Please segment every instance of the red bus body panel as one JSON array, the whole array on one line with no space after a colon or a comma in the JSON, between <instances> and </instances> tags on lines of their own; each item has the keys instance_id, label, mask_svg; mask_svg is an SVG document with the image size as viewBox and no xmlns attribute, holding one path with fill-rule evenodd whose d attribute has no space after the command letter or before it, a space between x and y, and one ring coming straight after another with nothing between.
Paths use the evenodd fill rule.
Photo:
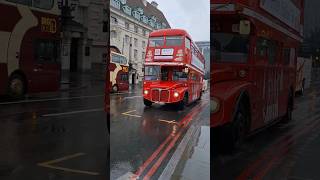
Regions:
<instances>
[{"instance_id":1,"label":"red bus body panel","mask_svg":"<svg viewBox=\"0 0 320 180\"><path fill-rule=\"evenodd\" d=\"M38 25L27 30L23 35L21 42L21 46L18 48L20 52L16 52L16 57L19 62L18 66L12 73L8 75L8 66L7 68L8 59L3 61L6 63L1 63L0 71L1 77L0 90L0 94L5 94L7 89L8 85L9 78L11 74L18 71L25 76L27 83L27 92L32 93L48 91L55 91L59 89L60 85L61 68L59 62L53 63L47 63L37 62L35 55L35 41L39 39L46 40L51 40L55 41L60 44L61 40L60 35L60 24L59 15L47 13L29 8L29 9L33 16L37 18ZM23 19L23 18L15 5L7 4L0 4L0 10L3 14L0 18L0 31L11 33L14 29L17 23ZM16 36L11 36L9 43L15 40ZM46 18L46 22L42 18ZM52 28L50 29L44 29L46 28Z\"/></svg>"},{"instance_id":2,"label":"red bus body panel","mask_svg":"<svg viewBox=\"0 0 320 180\"><path fill-rule=\"evenodd\" d=\"M204 65L205 61L203 56L200 52L197 47L192 41L191 37L185 30L179 29L164 29L150 33L149 38L154 37L182 36L189 39L191 43L191 49L185 48L185 39L181 46L169 46L153 47L149 47L149 42L147 49L145 65L158 65L161 67L163 66L175 68L183 68L187 67L190 69L189 73L197 74L198 80L193 80L189 79L185 81L154 81L144 80L143 89L151 91L147 95L143 93L143 97L148 100L152 102L161 103L176 103L182 101L185 94L187 92L189 96L189 103L193 102L200 97L202 89L203 84L204 70ZM173 49L173 54L167 58L157 59L155 53L156 49L162 52L162 49ZM195 61L198 61L198 64L203 64L203 69L199 68L194 65ZM174 97L175 92L179 93L179 97ZM179 54L184 54L180 56Z\"/></svg>"},{"instance_id":3,"label":"red bus body panel","mask_svg":"<svg viewBox=\"0 0 320 180\"><path fill-rule=\"evenodd\" d=\"M232 1L222 0L211 0L211 12L212 20L211 25L214 29L223 30L242 19L250 20L251 26L251 34L250 32L248 59L246 63L228 63L214 62L215 60L211 63L211 96L219 100L220 106L219 111L211 114L211 127L220 127L231 123L237 107L238 100L244 95L249 98L250 122L250 130L252 131L262 127L279 118L285 115L287 109L288 95L291 90L295 87L295 75L297 51L290 56L290 64L285 64L284 61L283 49L288 48L297 49L302 39L302 33L282 22L260 7L260 1L252 0L236 0ZM257 56L256 49L258 37L272 40L277 42L278 49L275 57L276 61L272 64L268 63L268 56ZM296 1L295 5L301 12L301 16L303 16L303 1ZM300 17L300 23L303 23L303 17ZM243 77L240 72L246 72ZM214 8L220 7L224 7L219 10Z\"/></svg>"}]
</instances>

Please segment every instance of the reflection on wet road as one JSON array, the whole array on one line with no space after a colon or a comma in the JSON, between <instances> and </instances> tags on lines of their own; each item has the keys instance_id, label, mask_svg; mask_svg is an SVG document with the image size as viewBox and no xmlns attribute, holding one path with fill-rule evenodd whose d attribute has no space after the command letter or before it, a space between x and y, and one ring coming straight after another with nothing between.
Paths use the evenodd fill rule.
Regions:
<instances>
[{"instance_id":1,"label":"reflection on wet road","mask_svg":"<svg viewBox=\"0 0 320 180\"><path fill-rule=\"evenodd\" d=\"M8 99L2 98L0 104L0 130L1 134L0 139L0 179L6 180L7 179L23 180L28 179L36 180L57 179L57 180L70 179L84 180L91 179L103 179L106 175L107 142L108 140L106 127L106 116L103 110L104 101L103 88L103 81L94 80L89 76L76 83L80 88L72 87L70 89L52 93L46 93L30 95L27 98L16 101L8 101Z\"/></svg>"},{"instance_id":2,"label":"reflection on wet road","mask_svg":"<svg viewBox=\"0 0 320 180\"><path fill-rule=\"evenodd\" d=\"M111 175L111 179L115 179L129 175L140 179L145 178L157 179L161 174L172 154L192 123L199 121L205 121L209 122L208 100L209 94L205 94L202 100L194 103L182 111L178 111L176 106L172 105L159 105L155 104L150 108L144 106L141 94L141 90L137 89L131 96L123 95L112 95L110 104L111 110L110 154ZM201 113L205 111L207 113Z\"/></svg>"},{"instance_id":3,"label":"reflection on wet road","mask_svg":"<svg viewBox=\"0 0 320 180\"><path fill-rule=\"evenodd\" d=\"M213 171L215 179L240 179L300 179L319 179L320 173L317 169L320 158L318 154L320 147L320 112L319 85L313 85L311 89L307 90L305 96L296 98L296 103L293 115L293 121L287 124L279 123L249 138L241 149L237 153L228 155L218 152L214 154Z\"/></svg>"}]
</instances>

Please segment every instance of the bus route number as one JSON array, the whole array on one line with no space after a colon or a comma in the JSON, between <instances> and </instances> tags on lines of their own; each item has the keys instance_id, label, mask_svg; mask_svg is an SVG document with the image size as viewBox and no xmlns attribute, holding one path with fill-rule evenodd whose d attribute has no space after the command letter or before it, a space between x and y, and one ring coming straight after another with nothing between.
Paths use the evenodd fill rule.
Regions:
<instances>
[{"instance_id":1,"label":"bus route number","mask_svg":"<svg viewBox=\"0 0 320 180\"><path fill-rule=\"evenodd\" d=\"M54 18L42 17L41 20L41 30L42 32L46 32L53 33L53 34L57 32L57 23L55 19Z\"/></svg>"}]
</instances>

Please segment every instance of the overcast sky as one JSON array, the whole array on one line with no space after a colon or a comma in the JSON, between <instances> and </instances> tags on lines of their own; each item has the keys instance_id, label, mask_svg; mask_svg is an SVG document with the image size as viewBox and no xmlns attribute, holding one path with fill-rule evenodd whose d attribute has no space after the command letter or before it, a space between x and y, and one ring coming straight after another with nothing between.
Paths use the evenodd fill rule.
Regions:
<instances>
[{"instance_id":1,"label":"overcast sky","mask_svg":"<svg viewBox=\"0 0 320 180\"><path fill-rule=\"evenodd\" d=\"M181 28L186 30L191 36L194 41L210 41L210 0L154 0L159 4L158 8L163 12L167 19L172 29L173 28ZM150 2L153 0L147 0Z\"/></svg>"}]
</instances>

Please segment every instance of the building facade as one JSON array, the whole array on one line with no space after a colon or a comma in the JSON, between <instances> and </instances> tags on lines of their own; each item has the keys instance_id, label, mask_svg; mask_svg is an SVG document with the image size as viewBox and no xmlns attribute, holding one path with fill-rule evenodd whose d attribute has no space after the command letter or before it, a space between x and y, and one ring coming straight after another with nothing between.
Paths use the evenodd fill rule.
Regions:
<instances>
[{"instance_id":1,"label":"building facade","mask_svg":"<svg viewBox=\"0 0 320 180\"><path fill-rule=\"evenodd\" d=\"M127 57L130 65L129 78L129 84L137 84L141 82L143 78L143 70L146 45L147 47L149 33L157 29L163 29L170 28L169 24L162 12L157 8L158 4L154 1L150 3L146 0L110 0L110 45L112 50L120 53Z\"/></svg>"},{"instance_id":2,"label":"building facade","mask_svg":"<svg viewBox=\"0 0 320 180\"><path fill-rule=\"evenodd\" d=\"M74 17L63 25L63 33L61 51L61 66L62 70L70 70L71 72L84 71L88 71L93 70L94 66L98 67L106 61L107 37L108 29L107 27L108 19L106 14L108 9L107 8L107 4L105 0L69 0L69 6L72 7L71 16Z\"/></svg>"},{"instance_id":3,"label":"building facade","mask_svg":"<svg viewBox=\"0 0 320 180\"><path fill-rule=\"evenodd\" d=\"M208 79L210 78L210 41L197 41L199 42L195 42L198 47L203 55L204 55L205 59L205 78Z\"/></svg>"}]
</instances>

